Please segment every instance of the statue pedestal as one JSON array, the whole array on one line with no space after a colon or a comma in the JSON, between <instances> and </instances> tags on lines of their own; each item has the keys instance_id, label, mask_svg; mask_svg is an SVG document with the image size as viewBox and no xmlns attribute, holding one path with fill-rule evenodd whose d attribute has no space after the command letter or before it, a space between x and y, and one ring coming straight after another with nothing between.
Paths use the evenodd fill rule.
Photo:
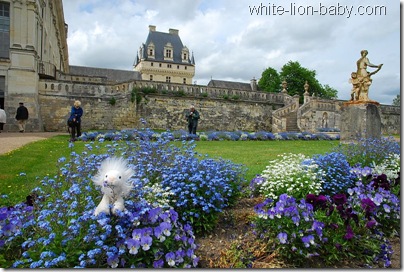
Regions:
<instances>
[{"instance_id":1,"label":"statue pedestal","mask_svg":"<svg viewBox=\"0 0 404 272\"><path fill-rule=\"evenodd\" d=\"M341 115L341 122L340 141L343 143L354 142L361 138L375 138L379 139L381 136L381 117L379 103L374 101L351 101L343 103Z\"/></svg>"}]
</instances>

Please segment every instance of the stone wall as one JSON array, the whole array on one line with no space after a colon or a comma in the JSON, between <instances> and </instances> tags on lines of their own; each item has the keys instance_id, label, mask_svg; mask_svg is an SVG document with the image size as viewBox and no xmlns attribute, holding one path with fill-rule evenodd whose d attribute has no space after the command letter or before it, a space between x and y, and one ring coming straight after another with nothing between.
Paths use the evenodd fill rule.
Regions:
<instances>
[{"instance_id":1,"label":"stone wall","mask_svg":"<svg viewBox=\"0 0 404 272\"><path fill-rule=\"evenodd\" d=\"M385 105L381 105L380 107L381 111L381 126L382 134L384 135L401 134L401 111L400 107L394 106Z\"/></svg>"},{"instance_id":2,"label":"stone wall","mask_svg":"<svg viewBox=\"0 0 404 272\"><path fill-rule=\"evenodd\" d=\"M230 101L222 99L200 98L180 97L156 95L148 95L146 100L138 105L138 116L146 120L149 127L157 129L168 129L172 130L187 129L187 122L185 118L185 114L189 109L190 105L194 105L200 114L200 119L198 125L198 131L219 130L236 131L234 130L253 131L264 130L271 131L271 123L272 107L268 103L243 101Z\"/></svg>"},{"instance_id":3,"label":"stone wall","mask_svg":"<svg viewBox=\"0 0 404 272\"><path fill-rule=\"evenodd\" d=\"M83 130L104 130L115 129L132 128L136 126L138 120L136 116L136 103L131 101L129 92L128 91L97 83L80 83L68 81L51 81L47 80L40 83L39 100L44 131L66 131L67 127L66 123L70 113L71 108L75 100L81 101L84 112L82 123Z\"/></svg>"},{"instance_id":4,"label":"stone wall","mask_svg":"<svg viewBox=\"0 0 404 272\"><path fill-rule=\"evenodd\" d=\"M13 97L16 105L22 97L30 111L30 118L27 125L27 131L45 131L67 131L66 122L75 99L81 100L84 111L82 125L84 130L101 130L134 128L138 127L141 119L146 120L148 127L155 129L168 129L173 130L186 129L187 123L184 116L190 105L194 105L201 115L198 131L217 130L272 131L273 112L284 107L291 98L286 94L278 93L274 94L256 91L249 91L193 85L187 85L168 83L159 83L147 81L109 82L102 77L75 76L60 74L57 80L39 80L38 96L29 96ZM335 100L324 100L312 98L298 109L298 124L301 131L316 132L318 128L324 127L340 129L340 106L343 101ZM400 107L381 105L382 119L382 134L400 134ZM154 89L152 93L142 93L136 102L132 89L141 89L146 87ZM10 114L5 130L12 131L19 130L14 119Z\"/></svg>"}]
</instances>

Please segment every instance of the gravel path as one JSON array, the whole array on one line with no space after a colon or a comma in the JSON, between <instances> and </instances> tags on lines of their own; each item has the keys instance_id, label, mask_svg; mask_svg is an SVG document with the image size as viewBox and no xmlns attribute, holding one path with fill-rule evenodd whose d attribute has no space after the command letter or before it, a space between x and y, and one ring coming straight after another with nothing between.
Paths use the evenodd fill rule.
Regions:
<instances>
[{"instance_id":1,"label":"gravel path","mask_svg":"<svg viewBox=\"0 0 404 272\"><path fill-rule=\"evenodd\" d=\"M0 134L0 155L4 154L13 150L21 147L29 143L36 141L41 140L58 135L66 135L66 133L58 132L27 132L23 133L7 132L2 131Z\"/></svg>"}]
</instances>

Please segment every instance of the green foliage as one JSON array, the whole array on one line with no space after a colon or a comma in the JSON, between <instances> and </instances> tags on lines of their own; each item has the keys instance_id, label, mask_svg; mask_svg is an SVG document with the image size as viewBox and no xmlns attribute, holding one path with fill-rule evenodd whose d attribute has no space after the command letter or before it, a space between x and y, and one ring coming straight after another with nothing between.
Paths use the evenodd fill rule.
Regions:
<instances>
[{"instance_id":1,"label":"green foliage","mask_svg":"<svg viewBox=\"0 0 404 272\"><path fill-rule=\"evenodd\" d=\"M396 94L398 95L393 99L392 105L395 106L400 106L401 100L400 94Z\"/></svg>"},{"instance_id":2,"label":"green foliage","mask_svg":"<svg viewBox=\"0 0 404 272\"><path fill-rule=\"evenodd\" d=\"M177 96L182 97L186 95L184 90L180 90L175 92L174 91L174 96Z\"/></svg>"},{"instance_id":3,"label":"green foliage","mask_svg":"<svg viewBox=\"0 0 404 272\"><path fill-rule=\"evenodd\" d=\"M153 87L134 87L131 92L131 101L132 103L136 101L136 104L138 104L142 101L142 97L143 97L148 94L150 94L157 93L157 89Z\"/></svg>"},{"instance_id":4,"label":"green foliage","mask_svg":"<svg viewBox=\"0 0 404 272\"><path fill-rule=\"evenodd\" d=\"M204 98L208 97L208 93L204 92L200 94L201 96L202 97L206 97Z\"/></svg>"},{"instance_id":5,"label":"green foliage","mask_svg":"<svg viewBox=\"0 0 404 272\"><path fill-rule=\"evenodd\" d=\"M282 67L279 75L276 70L270 67L263 72L261 77L258 83L259 88L266 91L271 92L280 92L280 87L281 81L286 81L288 94L292 96L296 95L300 96L301 104L303 101L304 86L306 82L306 80L309 85L309 93L322 98L331 99L337 97L337 90L327 85L322 86L316 78L316 70L311 70L301 66L299 62L295 61L296 62L290 61Z\"/></svg>"},{"instance_id":6,"label":"green foliage","mask_svg":"<svg viewBox=\"0 0 404 272\"><path fill-rule=\"evenodd\" d=\"M131 92L131 101L132 103L136 101L136 104L139 104L140 103L142 99L142 94L141 96L140 89L138 88L133 88Z\"/></svg>"},{"instance_id":7,"label":"green foliage","mask_svg":"<svg viewBox=\"0 0 404 272\"><path fill-rule=\"evenodd\" d=\"M109 104L113 106L116 104L116 98L115 97L111 97L109 101Z\"/></svg>"},{"instance_id":8,"label":"green foliage","mask_svg":"<svg viewBox=\"0 0 404 272\"><path fill-rule=\"evenodd\" d=\"M145 95L150 94L157 93L157 89L153 87L142 87L144 88L140 88L140 91Z\"/></svg>"},{"instance_id":9,"label":"green foliage","mask_svg":"<svg viewBox=\"0 0 404 272\"><path fill-rule=\"evenodd\" d=\"M231 99L236 100L240 99L240 96L236 95L233 95L231 98Z\"/></svg>"},{"instance_id":10,"label":"green foliage","mask_svg":"<svg viewBox=\"0 0 404 272\"><path fill-rule=\"evenodd\" d=\"M323 96L320 97L322 97L330 99L330 98L332 99L333 98L337 98L338 94L337 95L338 91L337 90L331 87L327 84L323 86Z\"/></svg>"},{"instance_id":11,"label":"green foliage","mask_svg":"<svg viewBox=\"0 0 404 272\"><path fill-rule=\"evenodd\" d=\"M304 85L306 81L309 85L309 93L319 97L328 98L332 97L326 97L323 88L316 78L316 70L310 70L301 66L299 62L294 62L290 61L282 67L280 74L281 79L287 81L287 86L288 94L292 96L296 94L303 98L304 89Z\"/></svg>"},{"instance_id":12,"label":"green foliage","mask_svg":"<svg viewBox=\"0 0 404 272\"><path fill-rule=\"evenodd\" d=\"M259 89L264 91L271 92L279 92L280 90L281 80L279 75L277 71L273 68L269 67L262 73L261 77L258 82L258 85Z\"/></svg>"}]
</instances>

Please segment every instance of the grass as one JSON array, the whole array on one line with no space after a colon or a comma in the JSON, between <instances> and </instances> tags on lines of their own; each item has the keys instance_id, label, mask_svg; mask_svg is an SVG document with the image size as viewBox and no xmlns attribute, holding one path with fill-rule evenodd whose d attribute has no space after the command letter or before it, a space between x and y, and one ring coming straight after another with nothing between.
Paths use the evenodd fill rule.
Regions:
<instances>
[{"instance_id":1,"label":"grass","mask_svg":"<svg viewBox=\"0 0 404 272\"><path fill-rule=\"evenodd\" d=\"M324 154L330 151L339 144L339 141L317 141L289 140L287 141L215 141L197 142L196 151L202 154L208 154L212 157L220 157L224 159L228 159L235 163L241 164L245 165L248 169L246 176L247 181L249 181L264 170L269 163L269 161L276 159L279 154L288 153L301 153L310 156L317 154Z\"/></svg>"},{"instance_id":2,"label":"grass","mask_svg":"<svg viewBox=\"0 0 404 272\"><path fill-rule=\"evenodd\" d=\"M64 157L68 158L71 152L81 153L85 148L85 142L76 142L73 148L69 148L68 142L69 136L63 135L31 143L21 148L0 156L0 163L1 167L0 176L0 195L8 194L9 199L0 199L0 206L8 205L12 205L25 200L25 198L39 183L42 178L46 176L54 177L58 172L57 162L60 157ZM309 156L316 154L323 154L332 150L332 148L338 145L339 141L247 141L243 142L233 141L200 141L196 143L196 152L203 154L208 154L210 157L228 159L238 164L242 164L247 167L246 180L249 181L264 170L270 160L276 159L278 154L287 153L302 153ZM107 142L99 146L109 144ZM25 173L25 175L20 175L20 173Z\"/></svg>"}]
</instances>

